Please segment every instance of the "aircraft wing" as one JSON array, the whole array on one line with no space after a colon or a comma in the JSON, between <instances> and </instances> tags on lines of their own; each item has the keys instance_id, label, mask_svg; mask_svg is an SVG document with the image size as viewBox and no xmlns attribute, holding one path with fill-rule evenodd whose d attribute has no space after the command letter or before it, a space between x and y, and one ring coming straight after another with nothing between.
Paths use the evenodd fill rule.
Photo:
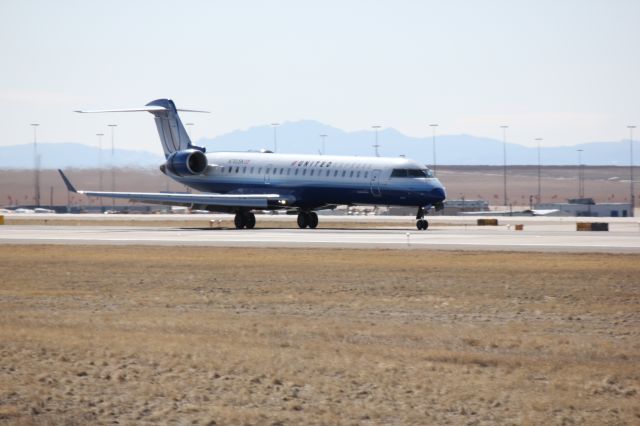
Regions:
<instances>
[{"instance_id":1,"label":"aircraft wing","mask_svg":"<svg viewBox=\"0 0 640 426\"><path fill-rule=\"evenodd\" d=\"M287 207L291 200L278 194L228 194L206 193L193 194L189 193L160 193L126 192L88 191L77 190L71 183L61 170L58 170L68 190L72 192L87 196L116 198L155 204L193 206L192 205L213 207L232 208L237 207L241 208L262 209L266 209L272 207Z\"/></svg>"},{"instance_id":2,"label":"aircraft wing","mask_svg":"<svg viewBox=\"0 0 640 426\"><path fill-rule=\"evenodd\" d=\"M534 216L533 210L514 210L512 211L489 211L461 212L457 214L464 216Z\"/></svg>"},{"instance_id":3,"label":"aircraft wing","mask_svg":"<svg viewBox=\"0 0 640 426\"><path fill-rule=\"evenodd\" d=\"M459 215L466 216L542 216L551 215L556 213L560 210L555 209L541 210L532 209L534 210L527 209L527 210L500 211L490 211L460 212Z\"/></svg>"},{"instance_id":4,"label":"aircraft wing","mask_svg":"<svg viewBox=\"0 0 640 426\"><path fill-rule=\"evenodd\" d=\"M553 215L559 212L559 210L557 209L536 209L532 210L534 216L542 216Z\"/></svg>"}]
</instances>

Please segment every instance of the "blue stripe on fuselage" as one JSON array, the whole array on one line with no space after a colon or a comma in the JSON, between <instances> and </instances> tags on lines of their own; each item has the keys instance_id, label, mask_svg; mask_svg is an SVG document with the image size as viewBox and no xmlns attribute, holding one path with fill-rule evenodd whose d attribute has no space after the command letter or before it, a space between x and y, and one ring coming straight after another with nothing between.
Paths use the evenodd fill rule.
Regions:
<instances>
[{"instance_id":1,"label":"blue stripe on fuselage","mask_svg":"<svg viewBox=\"0 0 640 426\"><path fill-rule=\"evenodd\" d=\"M371 189L371 181L324 182L316 180L282 179L277 176L269 176L270 183L265 183L264 178L258 179L248 179L244 177L235 178L221 177L216 179L210 177L171 177L186 185L203 192L238 194L256 194L277 193L283 196L293 196L296 200L291 207L312 208L332 204L362 204L377 205L422 206L435 204L444 200L445 194L440 182L436 179L398 179L394 182L386 181L381 181L379 195L374 195Z\"/></svg>"}]
</instances>

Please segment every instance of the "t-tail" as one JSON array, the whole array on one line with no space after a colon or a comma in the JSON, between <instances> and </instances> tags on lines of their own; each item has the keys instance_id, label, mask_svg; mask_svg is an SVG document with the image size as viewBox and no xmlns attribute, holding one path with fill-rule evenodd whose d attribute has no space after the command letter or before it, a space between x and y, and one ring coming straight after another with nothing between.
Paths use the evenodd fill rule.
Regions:
<instances>
[{"instance_id":1,"label":"t-tail","mask_svg":"<svg viewBox=\"0 0 640 426\"><path fill-rule=\"evenodd\" d=\"M144 111L149 112L154 115L157 128L166 159L175 152L193 149L205 152L205 148L193 145L185 128L178 115L178 111L207 113L209 111L202 111L181 109L177 109L173 101L169 99L157 99L140 108L121 109L109 110L87 110L75 111L81 113L126 112L137 112Z\"/></svg>"},{"instance_id":2,"label":"t-tail","mask_svg":"<svg viewBox=\"0 0 640 426\"><path fill-rule=\"evenodd\" d=\"M190 149L197 149L204 152L204 148L196 147L192 144L188 134L184 126L179 117L178 112L173 101L168 99L159 99L151 102L146 105L148 107L158 106L163 108L160 110L149 110L154 115L157 128L160 137L164 152L166 157L175 152Z\"/></svg>"}]
</instances>

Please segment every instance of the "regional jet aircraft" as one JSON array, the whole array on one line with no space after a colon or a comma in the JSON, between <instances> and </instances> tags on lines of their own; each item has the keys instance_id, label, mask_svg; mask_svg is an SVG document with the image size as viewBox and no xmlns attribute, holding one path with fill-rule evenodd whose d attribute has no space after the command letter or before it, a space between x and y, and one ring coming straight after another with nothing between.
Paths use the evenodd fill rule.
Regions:
<instances>
[{"instance_id":1,"label":"regional jet aircraft","mask_svg":"<svg viewBox=\"0 0 640 426\"><path fill-rule=\"evenodd\" d=\"M417 208L416 225L419 230L427 230L426 211L432 207L440 209L445 198L445 189L429 169L412 160L404 158L280 154L265 150L258 152L206 152L205 148L193 145L178 115L178 110L172 100L160 99L148 103L145 107L132 109L76 112L124 112L145 111L154 115L166 160L159 168L162 172L179 183L200 191L200 193L150 193L128 192L77 191L61 170L61 175L69 191L95 197L108 197L148 203L182 206L215 212L235 213L234 224L237 229L254 228L256 223L254 210L287 210L287 213L297 214L297 223L300 228L316 228L318 224L317 210L332 208L338 205L379 205L412 206Z\"/></svg>"}]
</instances>

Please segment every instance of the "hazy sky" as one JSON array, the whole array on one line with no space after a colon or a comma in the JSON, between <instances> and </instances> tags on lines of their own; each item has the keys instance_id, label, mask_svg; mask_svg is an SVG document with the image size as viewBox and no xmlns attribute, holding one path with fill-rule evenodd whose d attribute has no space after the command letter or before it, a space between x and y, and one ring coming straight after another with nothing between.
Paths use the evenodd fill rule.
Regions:
<instances>
[{"instance_id":1,"label":"hazy sky","mask_svg":"<svg viewBox=\"0 0 640 426\"><path fill-rule=\"evenodd\" d=\"M430 123L439 123L440 134L470 134L501 139L500 124L510 125L507 138L511 142L534 146L534 137L543 137L547 146L628 138L627 124L640 124L640 0L586 0L308 1L63 1L0 0L0 146L32 142L31 122L39 122L38 139L42 142L68 142L97 143L96 132L108 133L107 124L117 122L116 145L161 152L152 117L145 113L88 116L71 113L74 109L132 107L163 97L173 98L179 107L209 109L211 115L185 114L182 120L194 122L194 139L272 122L313 119L347 130L366 129L375 124L394 128L413 137L431 135ZM317 143L316 134L300 144Z\"/></svg>"}]
</instances>

